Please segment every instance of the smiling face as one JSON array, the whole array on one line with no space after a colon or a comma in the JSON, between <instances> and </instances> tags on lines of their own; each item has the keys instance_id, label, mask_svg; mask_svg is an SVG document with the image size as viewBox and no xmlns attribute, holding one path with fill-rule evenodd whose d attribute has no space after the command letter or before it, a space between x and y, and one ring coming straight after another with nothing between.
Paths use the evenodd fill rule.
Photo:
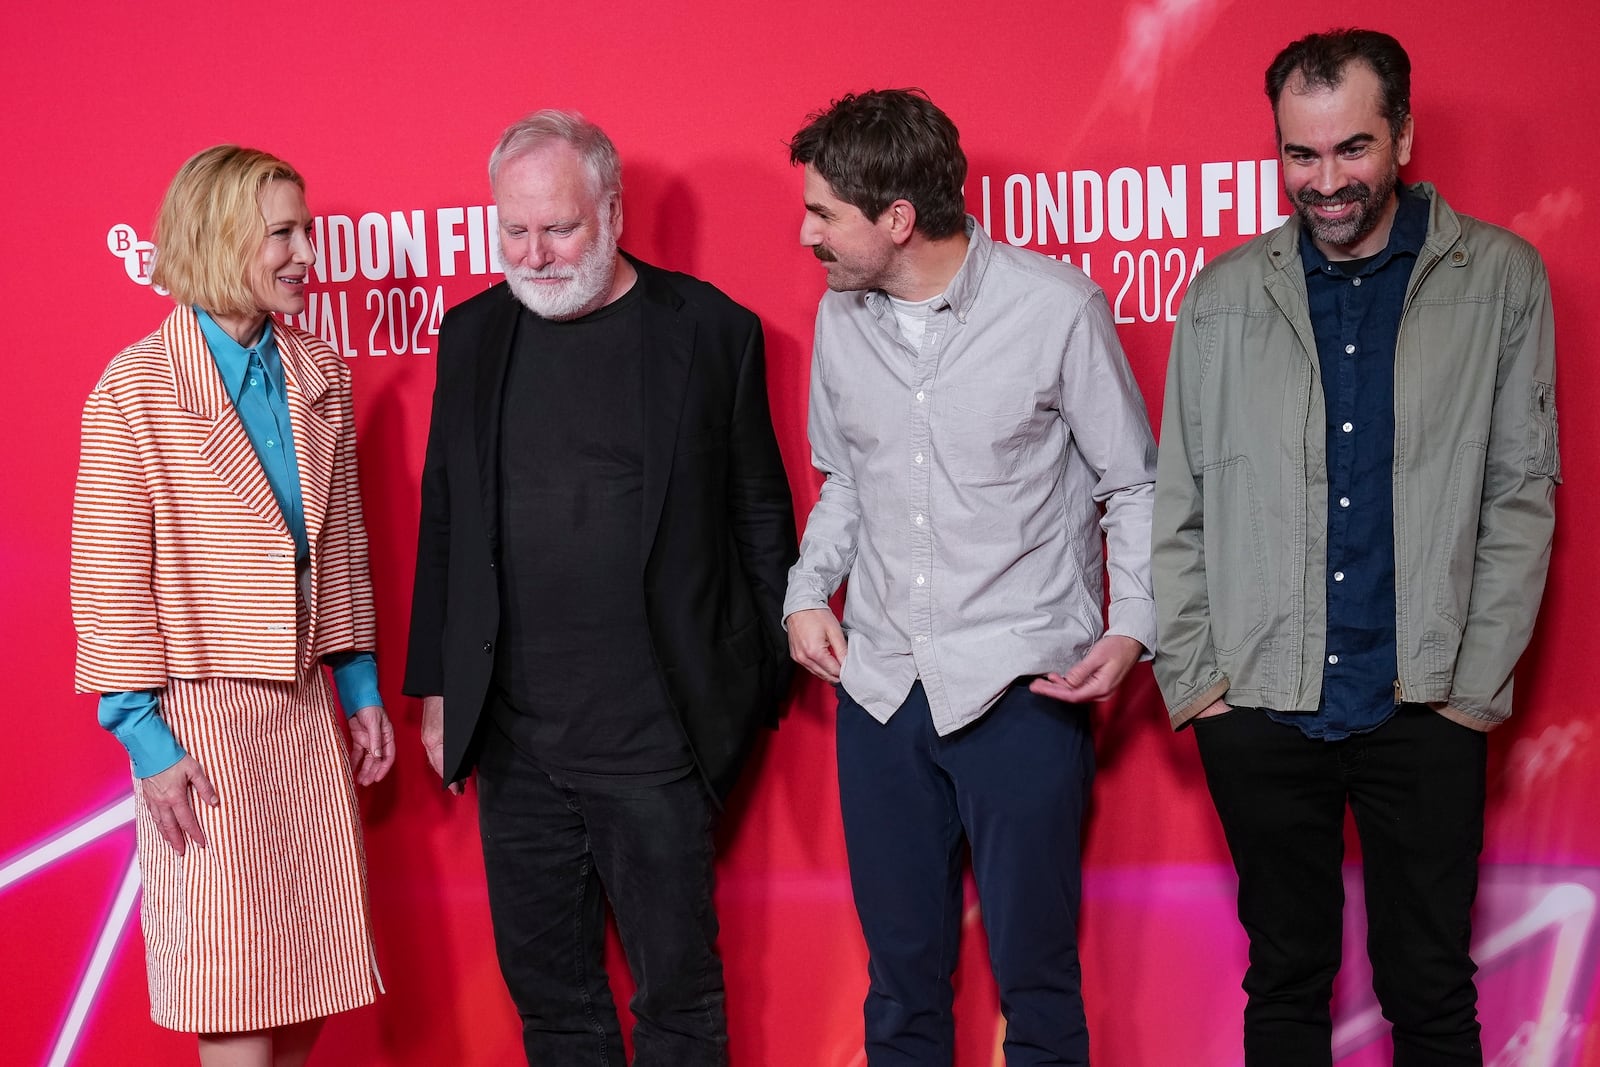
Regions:
<instances>
[{"instance_id":1,"label":"smiling face","mask_svg":"<svg viewBox=\"0 0 1600 1067\"><path fill-rule=\"evenodd\" d=\"M588 314L620 295L613 292L618 276L618 239L623 221L619 194L602 193L579 153L565 141L554 141L503 164L495 181L501 255L508 284L516 298L541 318L565 320Z\"/></svg>"},{"instance_id":2,"label":"smiling face","mask_svg":"<svg viewBox=\"0 0 1600 1067\"><path fill-rule=\"evenodd\" d=\"M301 314L306 306L305 290L310 269L317 259L311 240L311 220L302 189L295 181L274 178L264 185L257 198L263 229L259 246L246 265L245 282L252 308L235 313L211 312L220 326L242 345L252 345L260 338L268 316L275 313L289 316Z\"/></svg>"},{"instance_id":3,"label":"smiling face","mask_svg":"<svg viewBox=\"0 0 1600 1067\"><path fill-rule=\"evenodd\" d=\"M897 246L889 234L888 211L876 221L868 219L860 209L838 198L830 185L810 163L804 166L804 196L806 209L800 233L800 243L809 248L826 269L828 287L835 291L854 291L884 287L889 278Z\"/></svg>"},{"instance_id":4,"label":"smiling face","mask_svg":"<svg viewBox=\"0 0 1600 1067\"><path fill-rule=\"evenodd\" d=\"M1408 115L1398 137L1393 136L1381 110L1381 84L1376 73L1364 62L1351 62L1341 84L1334 88L1307 89L1299 75L1292 77L1281 93L1276 106L1284 189L1317 245L1330 259L1345 260L1375 255L1385 247L1397 206L1396 190L1399 168L1410 160L1413 123Z\"/></svg>"},{"instance_id":5,"label":"smiling face","mask_svg":"<svg viewBox=\"0 0 1600 1067\"><path fill-rule=\"evenodd\" d=\"M267 182L258 198L266 232L250 267L249 284L259 313L293 315L303 312L305 305L305 291L309 270L317 259L311 240L311 217L301 188L295 182L280 179Z\"/></svg>"}]
</instances>

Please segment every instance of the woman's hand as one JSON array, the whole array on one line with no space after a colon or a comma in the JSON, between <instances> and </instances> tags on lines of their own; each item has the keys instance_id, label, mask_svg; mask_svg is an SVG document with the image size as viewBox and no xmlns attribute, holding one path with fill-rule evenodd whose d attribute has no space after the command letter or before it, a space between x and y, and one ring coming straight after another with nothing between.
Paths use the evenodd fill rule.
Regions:
<instances>
[{"instance_id":1,"label":"woman's hand","mask_svg":"<svg viewBox=\"0 0 1600 1067\"><path fill-rule=\"evenodd\" d=\"M145 778L140 782L145 804L159 832L178 855L184 855L189 840L202 849L207 844L190 797L191 789L207 806L216 807L219 802L216 792L199 763L192 756L186 755L169 769Z\"/></svg>"},{"instance_id":2,"label":"woman's hand","mask_svg":"<svg viewBox=\"0 0 1600 1067\"><path fill-rule=\"evenodd\" d=\"M349 721L351 737L350 759L354 778L358 785L366 786L381 780L388 772L394 762L395 748L392 724L381 706L371 705L361 708Z\"/></svg>"}]
</instances>

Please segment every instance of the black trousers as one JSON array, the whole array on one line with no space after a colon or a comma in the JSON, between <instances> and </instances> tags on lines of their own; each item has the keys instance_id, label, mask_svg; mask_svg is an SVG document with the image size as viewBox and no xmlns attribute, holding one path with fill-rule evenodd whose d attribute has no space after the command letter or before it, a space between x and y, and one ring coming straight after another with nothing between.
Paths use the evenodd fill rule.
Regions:
<instances>
[{"instance_id":1,"label":"black trousers","mask_svg":"<svg viewBox=\"0 0 1600 1067\"><path fill-rule=\"evenodd\" d=\"M538 1067L621 1067L626 1063L620 1027L603 962L605 902L609 900L636 988L633 998L635 1067L720 1067L727 1062L723 970L714 946L719 929L712 901L714 805L697 773L663 785L598 789L560 787L491 724L478 763L479 813L492 922L501 971L522 1020L526 1059Z\"/></svg>"},{"instance_id":2,"label":"black trousers","mask_svg":"<svg viewBox=\"0 0 1600 1067\"><path fill-rule=\"evenodd\" d=\"M1295 727L1274 722L1260 709L1242 708L1194 724L1198 749L1239 877L1238 914L1250 940L1244 1034L1247 1067L1313 1067L1332 1064L1330 998L1341 954L1343 827L1346 804L1353 812L1362 850L1369 951L1375 993L1392 1030L1396 1067L1482 1065L1470 944L1470 911L1476 892L1485 795L1486 735L1455 724L1422 705L1402 705L1392 718L1373 732L1333 742L1307 738Z\"/></svg>"}]
</instances>

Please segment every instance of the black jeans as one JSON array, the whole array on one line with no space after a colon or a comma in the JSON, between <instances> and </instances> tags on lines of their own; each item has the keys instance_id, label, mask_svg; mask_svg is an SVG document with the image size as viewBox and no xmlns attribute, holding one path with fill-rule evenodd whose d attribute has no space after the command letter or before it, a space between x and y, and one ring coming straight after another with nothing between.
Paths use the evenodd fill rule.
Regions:
<instances>
[{"instance_id":1,"label":"black jeans","mask_svg":"<svg viewBox=\"0 0 1600 1067\"><path fill-rule=\"evenodd\" d=\"M869 954L869 991L864 1004L866 1052L870 1067L936 1067L951 1064L954 1050L953 977L961 929L963 839L967 840L1006 1031L1003 1050L1008 1067L1088 1064L1089 1050L1076 939L1081 886L1080 834L1095 763L1086 710L1014 687L979 721L943 738L937 735L920 681L887 724L881 724L840 688L837 734L841 803L853 893Z\"/></svg>"},{"instance_id":2,"label":"black jeans","mask_svg":"<svg viewBox=\"0 0 1600 1067\"><path fill-rule=\"evenodd\" d=\"M664 785L614 789L562 788L490 724L478 765L479 814L492 921L501 971L522 1020L526 1057L536 1067L622 1067L625 1061L619 1022L603 965L605 901L609 901L636 986L633 998L635 1067L697 1067L727 1063L723 970L715 949L718 926L712 902L714 805L697 773Z\"/></svg>"},{"instance_id":3,"label":"black jeans","mask_svg":"<svg viewBox=\"0 0 1600 1067\"><path fill-rule=\"evenodd\" d=\"M1242 708L1194 724L1198 749L1239 877L1238 914L1251 942L1243 1036L1248 1067L1314 1067L1332 1063L1330 997L1341 954L1343 829L1346 803L1354 815L1363 854L1363 876L1374 991L1392 1030L1396 1067L1482 1065L1469 925L1483 835L1487 736L1452 722L1422 705L1402 705L1389 721L1370 733L1332 742L1308 738L1293 726L1274 723L1260 709Z\"/></svg>"}]
</instances>

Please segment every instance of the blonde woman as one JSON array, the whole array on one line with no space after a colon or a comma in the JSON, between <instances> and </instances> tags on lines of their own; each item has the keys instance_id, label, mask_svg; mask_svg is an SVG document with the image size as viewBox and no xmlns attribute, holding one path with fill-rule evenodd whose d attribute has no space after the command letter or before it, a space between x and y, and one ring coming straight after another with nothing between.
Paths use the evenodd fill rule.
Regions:
<instances>
[{"instance_id":1,"label":"blonde woman","mask_svg":"<svg viewBox=\"0 0 1600 1067\"><path fill-rule=\"evenodd\" d=\"M143 886L142 916L153 1019L166 1028L197 1033L202 1064L283 1066L303 1063L325 1016L372 1002L377 984L355 784L384 777L394 758L393 734L376 686L374 614L359 497L349 369L322 341L272 317L300 313L314 257L302 177L289 165L261 151L220 145L184 163L167 192L156 227L153 278L178 304L155 331L114 358L86 402L73 518L71 575L79 691L101 692L99 719L128 749L136 784L137 839ZM348 757L324 666L329 666L349 723Z\"/></svg>"}]
</instances>

